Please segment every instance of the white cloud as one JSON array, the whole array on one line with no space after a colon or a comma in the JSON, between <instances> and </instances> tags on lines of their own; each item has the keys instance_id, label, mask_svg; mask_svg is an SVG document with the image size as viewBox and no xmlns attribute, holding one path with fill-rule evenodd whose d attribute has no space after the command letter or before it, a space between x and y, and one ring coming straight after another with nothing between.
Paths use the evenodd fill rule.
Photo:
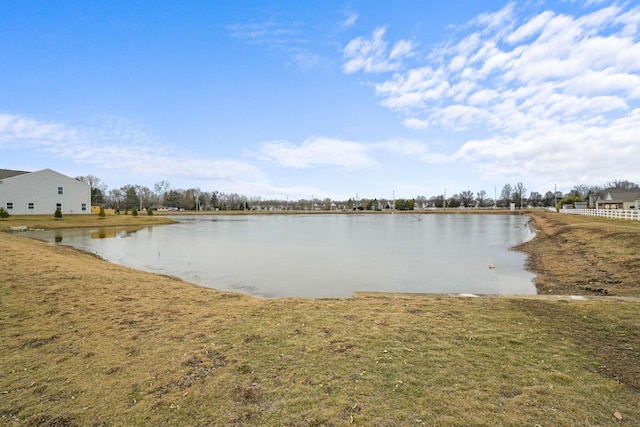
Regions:
<instances>
[{"instance_id":1,"label":"white cloud","mask_svg":"<svg viewBox=\"0 0 640 427\"><path fill-rule=\"evenodd\" d=\"M519 176L535 180L542 176L554 176L560 181L576 184L576 175L587 176L595 183L605 182L615 176L638 177L636 159L640 158L640 147L634 134L634 129L640 122L640 108L623 118L609 122L602 126L594 125L590 126L579 123L570 123L547 127L543 126L512 136L497 135L489 139L469 141L460 148L454 157L463 161L476 164L484 176Z\"/></svg>"},{"instance_id":2,"label":"white cloud","mask_svg":"<svg viewBox=\"0 0 640 427\"><path fill-rule=\"evenodd\" d=\"M321 60L320 56L307 49L301 48L292 48L290 52L290 63L297 65L301 70L308 71L315 67Z\"/></svg>"},{"instance_id":3,"label":"white cloud","mask_svg":"<svg viewBox=\"0 0 640 427\"><path fill-rule=\"evenodd\" d=\"M358 16L356 13L352 12L346 12L345 15L346 15L343 21L341 22L340 26L343 28L349 28L353 26L357 22Z\"/></svg>"},{"instance_id":4,"label":"white cloud","mask_svg":"<svg viewBox=\"0 0 640 427\"><path fill-rule=\"evenodd\" d=\"M539 33L555 14L551 11L545 11L519 27L505 38L506 41L513 44L520 42Z\"/></svg>"},{"instance_id":5,"label":"white cloud","mask_svg":"<svg viewBox=\"0 0 640 427\"><path fill-rule=\"evenodd\" d=\"M261 46L267 51L277 55L282 55L288 58L287 65L295 65L304 71L308 71L320 62L320 56L314 52L309 47L309 40L304 37L303 31L298 24L292 23L280 22L273 20L263 20L265 21L229 25L227 28L229 30L231 37L241 40L248 44Z\"/></svg>"},{"instance_id":6,"label":"white cloud","mask_svg":"<svg viewBox=\"0 0 640 427\"><path fill-rule=\"evenodd\" d=\"M403 121L403 124L407 127L412 129L421 130L428 129L430 125L428 121L414 118L408 118Z\"/></svg>"},{"instance_id":7,"label":"white cloud","mask_svg":"<svg viewBox=\"0 0 640 427\"><path fill-rule=\"evenodd\" d=\"M468 103L472 105L487 105L493 100L500 96L497 91L490 89L483 89L477 91L471 95L468 99Z\"/></svg>"},{"instance_id":8,"label":"white cloud","mask_svg":"<svg viewBox=\"0 0 640 427\"><path fill-rule=\"evenodd\" d=\"M421 56L429 59L416 67L372 83L382 105L398 113L403 124L410 129L460 133L464 131L493 136L469 141L460 146L454 158L473 165L485 175L524 175L531 176L565 174L570 182L569 174L598 177L637 176L637 160L640 156L640 146L635 135L640 127L640 32L640 7L630 8L626 5L600 6L595 10L574 8L576 15L560 14L551 10L541 10L527 18L512 2L499 11L478 16L446 43ZM361 42L383 42L383 32L370 39L355 39ZM352 72L367 69L364 64L353 64ZM364 58L389 58L383 55L363 55ZM386 51L385 43L376 52Z\"/></svg>"},{"instance_id":9,"label":"white cloud","mask_svg":"<svg viewBox=\"0 0 640 427\"><path fill-rule=\"evenodd\" d=\"M292 27L272 21L266 21L241 24L234 24L227 27L232 37L244 40L251 43L260 44L277 44L286 40L290 40L300 35L300 31Z\"/></svg>"},{"instance_id":10,"label":"white cloud","mask_svg":"<svg viewBox=\"0 0 640 427\"><path fill-rule=\"evenodd\" d=\"M411 118L434 124L449 125L466 129L475 122L475 118L469 123L464 120L479 115L459 114L470 107L484 105L490 115L522 87L528 87L530 93L544 93L545 97L537 97L537 107L528 106L528 101L513 106L528 113L541 112L557 111L567 118L574 118L575 107L563 114L558 107L578 99L582 102L581 113L593 117L606 110L626 108L625 99L638 97L637 72L640 68L640 44L630 37L622 35L620 25L612 24L621 10L615 7L608 7L581 17L558 15L549 10L521 23L512 4L493 14L484 14L471 22L483 24L481 28L463 37L457 44L450 42L442 48L434 50L429 64L394 75L391 79L375 84L376 93L382 98L381 103L388 108L411 114ZM450 120L443 120L447 112L454 113ZM609 33L605 37L598 32L605 30ZM584 99L594 96L600 97L594 100ZM584 85L590 80L594 85ZM626 17L627 22L633 19Z\"/></svg>"},{"instance_id":11,"label":"white cloud","mask_svg":"<svg viewBox=\"0 0 640 427\"><path fill-rule=\"evenodd\" d=\"M401 40L394 44L393 48L389 50L387 42L383 39L387 28L380 27L375 30L370 38L358 37L350 41L344 49L344 57L346 61L343 65L343 71L347 74L352 74L361 71L369 73L376 73L394 71L400 68L402 59L412 55L413 47L411 41Z\"/></svg>"},{"instance_id":12,"label":"white cloud","mask_svg":"<svg viewBox=\"0 0 640 427\"><path fill-rule=\"evenodd\" d=\"M396 59L400 59L407 56L411 54L413 47L411 41L401 40L395 44L389 55L389 59L392 60Z\"/></svg>"},{"instance_id":13,"label":"white cloud","mask_svg":"<svg viewBox=\"0 0 640 427\"><path fill-rule=\"evenodd\" d=\"M368 168L376 166L377 162L369 156L366 144L343 140L321 137L317 137L309 139L298 145L283 141L275 141L263 143L259 151L259 156L287 167L300 168L319 166L334 166L347 169L353 169Z\"/></svg>"},{"instance_id":14,"label":"white cloud","mask_svg":"<svg viewBox=\"0 0 640 427\"><path fill-rule=\"evenodd\" d=\"M428 163L443 163L449 161L450 156L432 152L426 143L408 140L392 140L380 142L358 142L322 137L315 137L298 144L282 141L264 142L256 156L265 160L273 162L286 167L298 169L327 166L348 171L372 169L384 169L384 165L392 155ZM419 128L421 124L417 121L413 124Z\"/></svg>"},{"instance_id":15,"label":"white cloud","mask_svg":"<svg viewBox=\"0 0 640 427\"><path fill-rule=\"evenodd\" d=\"M234 181L263 178L262 173L252 165L231 159L222 159L193 157L173 148L158 145L147 132L128 122L113 118L104 120L104 128L73 127L67 124L49 122L11 114L0 114L0 149L27 149L44 152L56 159L68 160L93 168L114 173L131 173L154 179L189 178L202 180L211 179L226 181Z\"/></svg>"},{"instance_id":16,"label":"white cloud","mask_svg":"<svg viewBox=\"0 0 640 427\"><path fill-rule=\"evenodd\" d=\"M482 27L487 31L491 31L492 30L501 32L506 28L510 27L512 23L515 9L515 5L513 2L508 4L502 9L496 12L490 13L484 13L479 15L470 22L473 24Z\"/></svg>"},{"instance_id":17,"label":"white cloud","mask_svg":"<svg viewBox=\"0 0 640 427\"><path fill-rule=\"evenodd\" d=\"M24 144L46 146L55 145L66 140L78 138L78 131L58 123L52 123L12 114L0 114L0 146L20 146Z\"/></svg>"},{"instance_id":18,"label":"white cloud","mask_svg":"<svg viewBox=\"0 0 640 427\"><path fill-rule=\"evenodd\" d=\"M408 140L393 140L372 144L372 149L382 151L384 156L386 157L391 154L408 158L426 163L447 163L452 159L450 156L432 152L427 144L420 142Z\"/></svg>"}]
</instances>

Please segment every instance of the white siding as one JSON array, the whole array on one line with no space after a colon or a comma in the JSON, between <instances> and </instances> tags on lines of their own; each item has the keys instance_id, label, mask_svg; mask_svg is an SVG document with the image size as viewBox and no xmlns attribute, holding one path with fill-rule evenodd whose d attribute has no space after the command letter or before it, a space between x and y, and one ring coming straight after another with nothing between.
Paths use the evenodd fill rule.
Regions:
<instances>
[{"instance_id":1,"label":"white siding","mask_svg":"<svg viewBox=\"0 0 640 427\"><path fill-rule=\"evenodd\" d=\"M90 214L91 210L90 202L91 198L89 185L49 169L20 175L0 180L0 207L5 208L11 215L36 214L54 214L59 203L63 214ZM60 194L59 188L62 188L62 194Z\"/></svg>"}]
</instances>

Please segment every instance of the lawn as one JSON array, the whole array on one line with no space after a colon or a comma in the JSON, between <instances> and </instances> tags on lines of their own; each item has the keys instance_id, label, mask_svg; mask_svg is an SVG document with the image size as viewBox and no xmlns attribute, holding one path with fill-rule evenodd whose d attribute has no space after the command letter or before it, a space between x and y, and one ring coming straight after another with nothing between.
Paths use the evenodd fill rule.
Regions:
<instances>
[{"instance_id":1,"label":"lawn","mask_svg":"<svg viewBox=\"0 0 640 427\"><path fill-rule=\"evenodd\" d=\"M635 226L585 221L556 214L535 219L541 233L537 244L526 248L546 277L586 297L556 296L508 297L455 297L444 295L357 294L351 299L264 299L198 287L170 277L156 275L114 265L74 249L0 233L0 341L0 418L5 425L96 426L153 425L419 426L424 425L640 425L640 300L630 296L633 284L610 284L606 295L554 276L554 268L541 253L550 248L539 242L551 242L579 230L637 237ZM637 252L626 254L632 262ZM610 253L620 257L620 248Z\"/></svg>"}]
</instances>

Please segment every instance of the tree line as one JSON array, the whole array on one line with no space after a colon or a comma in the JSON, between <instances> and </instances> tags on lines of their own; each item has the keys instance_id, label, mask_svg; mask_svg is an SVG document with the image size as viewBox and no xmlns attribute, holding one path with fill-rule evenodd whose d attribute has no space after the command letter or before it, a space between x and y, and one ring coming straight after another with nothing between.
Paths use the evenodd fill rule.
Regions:
<instances>
[{"instance_id":1,"label":"tree line","mask_svg":"<svg viewBox=\"0 0 640 427\"><path fill-rule=\"evenodd\" d=\"M88 175L75 178L90 185L92 205L124 210L136 209L141 210L163 208L178 210L350 210L407 210L437 208L507 208L514 204L516 208L537 207L553 207L561 203L570 203L587 200L589 195L607 188L628 189L640 189L639 185L624 179L611 181L601 185L576 185L567 195L555 190L543 192L534 191L529 192L523 182L503 184L500 194L495 187L493 199L484 189L476 192L468 190L447 197L446 190L442 194L429 197L419 196L412 199L362 198L356 197L345 200L336 200L315 198L294 200L262 199L258 197L250 198L240 194L215 191L203 191L199 188L175 189L166 181L159 181L151 188L133 184L110 190L102 180L92 175Z\"/></svg>"}]
</instances>

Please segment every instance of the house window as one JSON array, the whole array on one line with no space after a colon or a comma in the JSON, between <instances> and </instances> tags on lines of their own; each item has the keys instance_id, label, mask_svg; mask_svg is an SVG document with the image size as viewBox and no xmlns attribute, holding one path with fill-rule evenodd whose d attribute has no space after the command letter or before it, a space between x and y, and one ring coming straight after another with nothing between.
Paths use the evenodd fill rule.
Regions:
<instances>
[{"instance_id":1,"label":"house window","mask_svg":"<svg viewBox=\"0 0 640 427\"><path fill-rule=\"evenodd\" d=\"M34 204L33 202L29 202L28 205L28 209L33 210L34 208Z\"/></svg>"},{"instance_id":2,"label":"house window","mask_svg":"<svg viewBox=\"0 0 640 427\"><path fill-rule=\"evenodd\" d=\"M7 202L7 210L12 209L13 209L13 202Z\"/></svg>"},{"instance_id":3,"label":"house window","mask_svg":"<svg viewBox=\"0 0 640 427\"><path fill-rule=\"evenodd\" d=\"M82 211L86 211L87 209L87 205L86 203L82 203Z\"/></svg>"},{"instance_id":4,"label":"house window","mask_svg":"<svg viewBox=\"0 0 640 427\"><path fill-rule=\"evenodd\" d=\"M62 205L61 203L57 203L56 205L56 209L60 209L60 210L62 209Z\"/></svg>"},{"instance_id":5,"label":"house window","mask_svg":"<svg viewBox=\"0 0 640 427\"><path fill-rule=\"evenodd\" d=\"M58 194L60 195L64 194L64 190L62 186L58 186Z\"/></svg>"}]
</instances>

